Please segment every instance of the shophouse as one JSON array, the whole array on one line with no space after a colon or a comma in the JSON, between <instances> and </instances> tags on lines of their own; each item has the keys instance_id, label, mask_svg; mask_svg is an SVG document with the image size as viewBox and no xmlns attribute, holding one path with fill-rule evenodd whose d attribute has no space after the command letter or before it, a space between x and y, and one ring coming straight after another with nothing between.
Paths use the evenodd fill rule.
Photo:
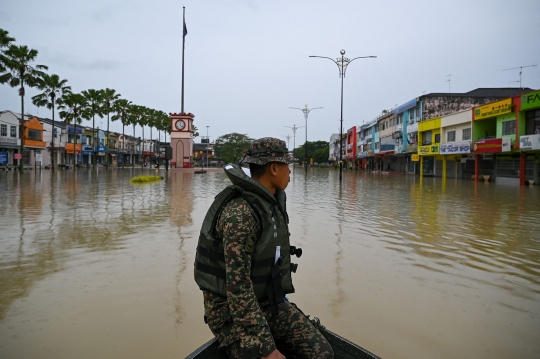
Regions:
<instances>
[{"instance_id":1,"label":"shophouse","mask_svg":"<svg viewBox=\"0 0 540 359\"><path fill-rule=\"evenodd\" d=\"M108 141L108 151L110 158L110 164L113 166L117 166L118 152L119 145L118 147L119 134L115 132L109 132Z\"/></svg>"},{"instance_id":2,"label":"shophouse","mask_svg":"<svg viewBox=\"0 0 540 359\"><path fill-rule=\"evenodd\" d=\"M402 170L397 161L397 157L395 155L395 146L396 142L392 135L395 133L395 116L393 110L388 111L384 110L382 114L376 118L379 137L379 152L375 154L376 168L383 171L393 171Z\"/></svg>"},{"instance_id":3,"label":"shophouse","mask_svg":"<svg viewBox=\"0 0 540 359\"><path fill-rule=\"evenodd\" d=\"M60 142L65 144L65 157L62 163L65 165L73 165L82 163L82 155L81 151L82 147L82 140L86 141L86 136L83 135L84 128L80 126L76 126L67 124L64 131L62 131L60 138Z\"/></svg>"},{"instance_id":4,"label":"shophouse","mask_svg":"<svg viewBox=\"0 0 540 359\"><path fill-rule=\"evenodd\" d=\"M46 143L43 139L43 125L37 117L31 117L30 119L24 122L23 139L23 164L34 166L41 166L43 162L42 157L42 152L45 152L46 147Z\"/></svg>"},{"instance_id":5,"label":"shophouse","mask_svg":"<svg viewBox=\"0 0 540 359\"><path fill-rule=\"evenodd\" d=\"M474 172L474 158L472 155L471 137L472 131L472 110L464 110L441 118L441 127L440 160L435 161L435 176L446 174L447 178L469 178Z\"/></svg>"},{"instance_id":6,"label":"shophouse","mask_svg":"<svg viewBox=\"0 0 540 359\"><path fill-rule=\"evenodd\" d=\"M359 169L364 170L366 169L368 160L367 139L367 132L368 124L364 124L358 127L357 132L358 130L357 137L357 165Z\"/></svg>"},{"instance_id":7,"label":"shophouse","mask_svg":"<svg viewBox=\"0 0 540 359\"><path fill-rule=\"evenodd\" d=\"M420 176L435 176L435 161L439 153L441 133L441 118L438 117L418 123L418 138L420 143L418 147L418 153L420 160Z\"/></svg>"},{"instance_id":8,"label":"shophouse","mask_svg":"<svg viewBox=\"0 0 540 359\"><path fill-rule=\"evenodd\" d=\"M19 124L20 115L9 111L2 111L0 114L0 166L14 166L18 164L18 160L15 160L15 154L19 154L20 150Z\"/></svg>"},{"instance_id":9,"label":"shophouse","mask_svg":"<svg viewBox=\"0 0 540 359\"><path fill-rule=\"evenodd\" d=\"M484 178L487 180L495 181L498 177L507 178L513 178L517 182L520 175L520 164L519 141L516 129L519 110L520 95L473 108L473 148L475 156L475 178Z\"/></svg>"},{"instance_id":10,"label":"shophouse","mask_svg":"<svg viewBox=\"0 0 540 359\"><path fill-rule=\"evenodd\" d=\"M347 164L346 168L353 168L355 165L357 146L357 132L356 130L357 126L354 126L347 130L346 135L346 151L345 155L346 163Z\"/></svg>"},{"instance_id":11,"label":"shophouse","mask_svg":"<svg viewBox=\"0 0 540 359\"><path fill-rule=\"evenodd\" d=\"M107 148L105 144L106 142L106 135L105 131L99 129L99 126L96 132L96 140L94 146L93 144L93 148L97 155L97 163L103 165L107 164L106 163L106 156Z\"/></svg>"},{"instance_id":12,"label":"shophouse","mask_svg":"<svg viewBox=\"0 0 540 359\"><path fill-rule=\"evenodd\" d=\"M328 162L332 164L339 160L339 148L338 144L339 134L335 133L330 136L329 145L329 153Z\"/></svg>"},{"instance_id":13,"label":"shophouse","mask_svg":"<svg viewBox=\"0 0 540 359\"><path fill-rule=\"evenodd\" d=\"M464 93L432 93L423 95L409 101L393 110L396 116L396 132L394 136L396 139L396 153L406 157L406 165L407 171L412 171L417 172L415 162L412 162L412 154L417 155L418 151L418 122L425 121L469 109L512 96L518 95L532 91L531 89L511 88L480 88Z\"/></svg>"},{"instance_id":14,"label":"shophouse","mask_svg":"<svg viewBox=\"0 0 540 359\"><path fill-rule=\"evenodd\" d=\"M515 96L474 108L473 117L473 134L475 161L475 179L481 179L493 181L502 178L511 179L523 185L526 179L533 181L535 170L538 171L537 167L536 152L531 146L524 146L528 149L521 150L521 136L533 136L535 131L535 118L536 112L533 101L529 104L527 99L534 99L535 92L530 92L534 95L527 94ZM529 115L529 121L526 120Z\"/></svg>"},{"instance_id":15,"label":"shophouse","mask_svg":"<svg viewBox=\"0 0 540 359\"><path fill-rule=\"evenodd\" d=\"M525 180L529 181L532 179L536 185L539 183L540 162L540 91L535 91L521 96L519 118L518 133L520 137L519 146L521 153L521 163L525 168L521 168L521 172L525 174L525 178L520 178L522 185Z\"/></svg>"},{"instance_id":16,"label":"shophouse","mask_svg":"<svg viewBox=\"0 0 540 359\"><path fill-rule=\"evenodd\" d=\"M83 132L81 147L81 159L82 159L81 163L85 165L92 165L94 160L93 146L92 146L94 134L94 130L90 127L84 127Z\"/></svg>"},{"instance_id":17,"label":"shophouse","mask_svg":"<svg viewBox=\"0 0 540 359\"><path fill-rule=\"evenodd\" d=\"M39 119L43 126L43 139L46 143L46 147L47 151L42 151L42 162L44 166L50 166L52 163L52 157L54 154L54 161L55 165L62 164L64 163L65 155L65 143L61 139L61 134L66 132L66 126L65 122L54 121L54 132L53 129L53 120L46 118L39 118ZM53 145L53 137L54 139L54 148Z\"/></svg>"},{"instance_id":18,"label":"shophouse","mask_svg":"<svg viewBox=\"0 0 540 359\"><path fill-rule=\"evenodd\" d=\"M360 134L361 142L362 143L358 153L358 157L360 161L360 166L362 169L371 170L375 169L375 137L377 124L377 120L373 120L368 123L361 126Z\"/></svg>"}]
</instances>

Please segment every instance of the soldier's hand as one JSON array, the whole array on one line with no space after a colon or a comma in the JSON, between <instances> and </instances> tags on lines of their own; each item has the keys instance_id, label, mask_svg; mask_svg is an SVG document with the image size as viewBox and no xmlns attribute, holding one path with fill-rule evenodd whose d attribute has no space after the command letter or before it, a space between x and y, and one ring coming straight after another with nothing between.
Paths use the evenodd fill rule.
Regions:
<instances>
[{"instance_id":1,"label":"soldier's hand","mask_svg":"<svg viewBox=\"0 0 540 359\"><path fill-rule=\"evenodd\" d=\"M280 353L278 349L275 349L273 352L268 355L261 357L261 359L286 359L285 356Z\"/></svg>"}]
</instances>

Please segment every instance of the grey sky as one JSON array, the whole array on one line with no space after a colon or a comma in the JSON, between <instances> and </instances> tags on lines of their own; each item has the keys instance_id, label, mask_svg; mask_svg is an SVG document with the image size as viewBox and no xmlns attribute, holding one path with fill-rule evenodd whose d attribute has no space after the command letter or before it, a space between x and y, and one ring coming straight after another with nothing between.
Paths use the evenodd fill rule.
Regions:
<instances>
[{"instance_id":1,"label":"grey sky","mask_svg":"<svg viewBox=\"0 0 540 359\"><path fill-rule=\"evenodd\" d=\"M311 113L308 125L308 140L329 140L330 134L339 130L340 106L340 82L337 65L326 59L312 59L309 55L337 57L344 48L348 57L376 55L378 59L357 59L348 67L344 89L344 130L372 119L384 109L392 108L424 93L448 91L447 75L451 74L451 92L466 92L478 87L518 87L519 70L500 71L512 67L540 64L540 0L501 1L497 0L341 1L259 1L237 0L202 1L142 0L109 1L53 0L0 0L0 28L7 29L17 42L39 50L38 64L49 65L49 71L67 79L76 92L91 88L112 88L134 103L169 112L180 112L182 21L182 6L186 6L185 111L195 113L195 124L204 136L208 125L211 139L230 132L245 133L254 138L266 136L283 137L293 132L284 126L304 125L303 113L288 107L325 107ZM20 101L16 90L0 84L0 110L20 111ZM540 67L523 68L523 87L540 88ZM34 114L50 118L50 111L44 108L38 110L29 99L37 91L29 88L25 109ZM304 129L297 131L296 145L305 141ZM121 124L115 122L110 128L121 132Z\"/></svg>"}]
</instances>

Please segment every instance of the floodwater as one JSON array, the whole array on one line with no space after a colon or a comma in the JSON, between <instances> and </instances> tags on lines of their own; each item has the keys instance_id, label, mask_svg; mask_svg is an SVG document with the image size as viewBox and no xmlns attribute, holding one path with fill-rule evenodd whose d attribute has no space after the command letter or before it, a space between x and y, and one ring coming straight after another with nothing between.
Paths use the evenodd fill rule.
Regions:
<instances>
[{"instance_id":1,"label":"floodwater","mask_svg":"<svg viewBox=\"0 0 540 359\"><path fill-rule=\"evenodd\" d=\"M337 170L311 169L306 178L303 169L295 168L287 192L293 245L303 247L303 257L293 260L300 265L293 278L297 292L289 297L307 314L319 317L325 326L384 358L540 358L540 188L440 179L361 173L345 173L340 186ZM193 280L193 263L198 234L207 207L228 181L221 171L202 174L182 171L160 172L165 178L162 182L135 186L128 181L142 170L80 170L75 174L71 171L28 171L21 177L17 172L0 172L0 358L126 358L182 358L212 337L203 320L202 296Z\"/></svg>"}]
</instances>

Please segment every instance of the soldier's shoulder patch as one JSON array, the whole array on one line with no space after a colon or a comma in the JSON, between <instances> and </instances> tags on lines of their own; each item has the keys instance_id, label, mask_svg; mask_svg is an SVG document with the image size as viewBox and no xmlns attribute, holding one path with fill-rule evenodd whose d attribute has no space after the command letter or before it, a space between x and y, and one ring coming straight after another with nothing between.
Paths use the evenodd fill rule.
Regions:
<instances>
[{"instance_id":1,"label":"soldier's shoulder patch","mask_svg":"<svg viewBox=\"0 0 540 359\"><path fill-rule=\"evenodd\" d=\"M254 251L255 247L256 236L253 234L249 234L246 241L245 248L245 252L250 253L251 253Z\"/></svg>"}]
</instances>

